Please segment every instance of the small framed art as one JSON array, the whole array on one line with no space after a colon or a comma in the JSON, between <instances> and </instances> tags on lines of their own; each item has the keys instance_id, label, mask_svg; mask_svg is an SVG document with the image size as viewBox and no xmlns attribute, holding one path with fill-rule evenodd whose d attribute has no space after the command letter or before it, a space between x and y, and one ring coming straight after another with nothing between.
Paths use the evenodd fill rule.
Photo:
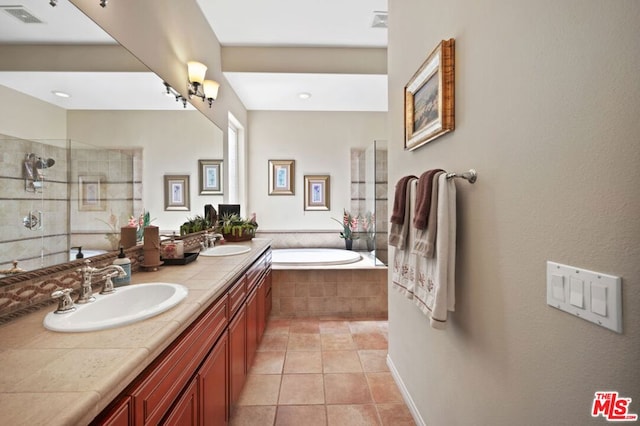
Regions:
<instances>
[{"instance_id":1,"label":"small framed art","mask_svg":"<svg viewBox=\"0 0 640 426\"><path fill-rule=\"evenodd\" d=\"M106 208L105 176L97 175L78 176L79 184L79 211L104 211Z\"/></svg>"},{"instance_id":2,"label":"small framed art","mask_svg":"<svg viewBox=\"0 0 640 426\"><path fill-rule=\"evenodd\" d=\"M202 195L223 195L223 160L198 160L199 166L199 193Z\"/></svg>"},{"instance_id":3,"label":"small framed art","mask_svg":"<svg viewBox=\"0 0 640 426\"><path fill-rule=\"evenodd\" d=\"M165 211L189 211L190 209L189 175L164 175L164 187Z\"/></svg>"},{"instance_id":4,"label":"small framed art","mask_svg":"<svg viewBox=\"0 0 640 426\"><path fill-rule=\"evenodd\" d=\"M269 195L295 195L295 160L269 160Z\"/></svg>"},{"instance_id":5,"label":"small framed art","mask_svg":"<svg viewBox=\"0 0 640 426\"><path fill-rule=\"evenodd\" d=\"M304 198L304 210L316 211L323 210L330 210L330 175L305 175L304 178L305 185Z\"/></svg>"}]
</instances>

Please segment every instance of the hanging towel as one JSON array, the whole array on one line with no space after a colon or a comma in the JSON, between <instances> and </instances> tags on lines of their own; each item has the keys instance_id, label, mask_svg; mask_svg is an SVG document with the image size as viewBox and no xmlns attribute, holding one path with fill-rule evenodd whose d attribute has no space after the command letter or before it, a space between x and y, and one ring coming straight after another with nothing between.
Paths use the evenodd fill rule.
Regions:
<instances>
[{"instance_id":1,"label":"hanging towel","mask_svg":"<svg viewBox=\"0 0 640 426\"><path fill-rule=\"evenodd\" d=\"M429 317L431 326L437 329L445 329L448 311L454 311L455 303L455 265L456 243L456 189L454 179L448 180L445 173L438 176L437 223L436 248L434 257L430 258L413 255L408 266L415 275L414 300L419 309Z\"/></svg>"},{"instance_id":2,"label":"hanging towel","mask_svg":"<svg viewBox=\"0 0 640 426\"><path fill-rule=\"evenodd\" d=\"M414 289L416 284L414 270L408 269L412 258L416 257L412 252L411 232L408 231L411 223L411 217L415 204L415 197L417 185L417 179L410 180L407 186L405 218L403 230L407 234L402 238L406 241L404 245L396 245L393 259L392 282L392 287L409 299L413 298ZM391 234L390 236L390 245L391 243ZM393 224L392 227L398 225Z\"/></svg>"},{"instance_id":3,"label":"hanging towel","mask_svg":"<svg viewBox=\"0 0 640 426\"><path fill-rule=\"evenodd\" d=\"M413 210L411 204L412 196L410 195L412 183L415 187L416 180L416 176L406 176L401 179L396 186L396 193L395 200L405 204L400 208L396 209L396 203L394 200L394 211L398 214L403 214L399 223L392 222L389 237L389 245L402 249L406 248L411 221L410 217ZM405 195L401 196L398 195L398 190L403 190Z\"/></svg>"},{"instance_id":4,"label":"hanging towel","mask_svg":"<svg viewBox=\"0 0 640 426\"><path fill-rule=\"evenodd\" d=\"M426 229L415 229L411 230L414 234L412 248L413 253L419 256L430 258L434 257L435 249L435 241L437 233L437 216L438 204L439 176L446 172L442 171L438 171L433 175L432 184L431 197L427 225ZM420 191L420 183L418 183L418 191Z\"/></svg>"},{"instance_id":5,"label":"hanging towel","mask_svg":"<svg viewBox=\"0 0 640 426\"><path fill-rule=\"evenodd\" d=\"M397 224L402 225L405 219L406 193L407 186L410 181L417 178L416 176L410 175L401 178L396 185L395 190L394 202L392 214L390 220L391 224Z\"/></svg>"},{"instance_id":6,"label":"hanging towel","mask_svg":"<svg viewBox=\"0 0 640 426\"><path fill-rule=\"evenodd\" d=\"M436 174L444 171L441 169L433 169L425 172L420 176L417 188L415 213L413 221L413 224L416 229L422 230L426 229L430 210L432 196L433 180Z\"/></svg>"}]
</instances>

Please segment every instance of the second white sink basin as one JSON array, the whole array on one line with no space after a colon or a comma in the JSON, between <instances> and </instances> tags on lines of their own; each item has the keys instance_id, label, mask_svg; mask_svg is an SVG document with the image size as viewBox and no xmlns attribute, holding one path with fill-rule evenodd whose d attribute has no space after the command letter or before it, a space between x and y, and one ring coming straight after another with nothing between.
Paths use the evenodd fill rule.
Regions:
<instances>
[{"instance_id":1,"label":"second white sink basin","mask_svg":"<svg viewBox=\"0 0 640 426\"><path fill-rule=\"evenodd\" d=\"M250 247L241 245L222 245L210 248L209 248L200 252L200 256L228 256L242 254L247 253L252 250Z\"/></svg>"},{"instance_id":2,"label":"second white sink basin","mask_svg":"<svg viewBox=\"0 0 640 426\"><path fill-rule=\"evenodd\" d=\"M75 304L76 310L71 312L57 314L51 311L46 315L43 323L45 328L59 332L82 332L108 329L133 323L155 316L172 308L182 301L188 294L188 289L182 285L169 283L157 282L151 283L134 285L117 288L115 293L107 295L95 294L96 301L85 304Z\"/></svg>"}]
</instances>

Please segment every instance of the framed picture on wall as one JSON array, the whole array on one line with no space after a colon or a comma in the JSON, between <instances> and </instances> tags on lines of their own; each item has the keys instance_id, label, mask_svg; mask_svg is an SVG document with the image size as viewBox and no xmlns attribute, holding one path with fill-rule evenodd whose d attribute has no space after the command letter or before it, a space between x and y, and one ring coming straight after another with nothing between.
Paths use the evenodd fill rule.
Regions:
<instances>
[{"instance_id":1,"label":"framed picture on wall","mask_svg":"<svg viewBox=\"0 0 640 426\"><path fill-rule=\"evenodd\" d=\"M223 160L219 160L198 160L199 166L199 190L200 195L223 195Z\"/></svg>"},{"instance_id":2,"label":"framed picture on wall","mask_svg":"<svg viewBox=\"0 0 640 426\"><path fill-rule=\"evenodd\" d=\"M164 175L164 189L165 211L189 211L190 209L189 175Z\"/></svg>"},{"instance_id":3,"label":"framed picture on wall","mask_svg":"<svg viewBox=\"0 0 640 426\"><path fill-rule=\"evenodd\" d=\"M330 210L330 175L305 175L304 178L305 185L304 198L304 210L316 211L323 210Z\"/></svg>"},{"instance_id":4,"label":"framed picture on wall","mask_svg":"<svg viewBox=\"0 0 640 426\"><path fill-rule=\"evenodd\" d=\"M100 175L87 175L83 176L79 176L79 211L102 211L106 210L106 204L105 177Z\"/></svg>"},{"instance_id":5,"label":"framed picture on wall","mask_svg":"<svg viewBox=\"0 0 640 426\"><path fill-rule=\"evenodd\" d=\"M455 73L454 54L455 41L454 38L440 42L405 87L405 150L413 150L455 129L454 111L454 99Z\"/></svg>"},{"instance_id":6,"label":"framed picture on wall","mask_svg":"<svg viewBox=\"0 0 640 426\"><path fill-rule=\"evenodd\" d=\"M269 195L295 195L295 160L269 160Z\"/></svg>"}]
</instances>

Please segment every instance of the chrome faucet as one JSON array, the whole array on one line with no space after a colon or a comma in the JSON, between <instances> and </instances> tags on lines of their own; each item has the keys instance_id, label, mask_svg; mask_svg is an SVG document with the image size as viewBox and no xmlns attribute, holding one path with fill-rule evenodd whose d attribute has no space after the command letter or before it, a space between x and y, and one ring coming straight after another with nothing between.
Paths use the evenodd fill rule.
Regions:
<instances>
[{"instance_id":1,"label":"chrome faucet","mask_svg":"<svg viewBox=\"0 0 640 426\"><path fill-rule=\"evenodd\" d=\"M118 265L108 265L102 268L94 268L88 265L91 261L87 259L84 266L79 271L82 275L82 282L79 296L76 302L81 304L95 301L95 297L93 296L92 285L92 278L94 274L101 274L106 273L106 280L105 285L101 294L107 294L114 291L113 285L111 278L115 276L122 277L126 276L126 273L122 267Z\"/></svg>"}]
</instances>

